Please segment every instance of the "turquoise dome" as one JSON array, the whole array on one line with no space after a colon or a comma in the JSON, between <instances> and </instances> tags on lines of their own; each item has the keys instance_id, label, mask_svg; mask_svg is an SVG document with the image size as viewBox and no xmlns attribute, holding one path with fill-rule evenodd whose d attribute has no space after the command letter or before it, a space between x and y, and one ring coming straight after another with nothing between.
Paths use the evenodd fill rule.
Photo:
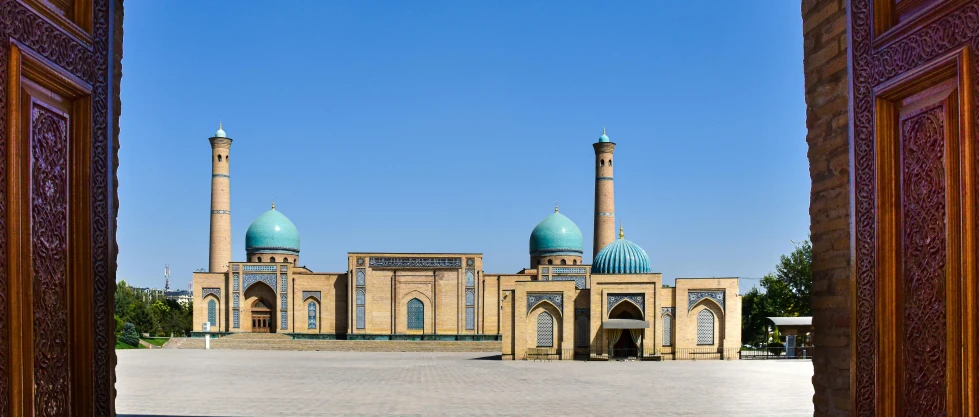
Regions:
<instances>
[{"instance_id":1,"label":"turquoise dome","mask_svg":"<svg viewBox=\"0 0 979 417\"><path fill-rule=\"evenodd\" d=\"M248 228L246 234L246 253L277 252L290 252L298 254L300 250L300 240L297 228L289 219L274 208L259 216Z\"/></svg>"},{"instance_id":2,"label":"turquoise dome","mask_svg":"<svg viewBox=\"0 0 979 417\"><path fill-rule=\"evenodd\" d=\"M223 129L223 123L219 123L219 128L216 132L214 137L222 138L226 138L226 134L224 130Z\"/></svg>"},{"instance_id":3,"label":"turquoise dome","mask_svg":"<svg viewBox=\"0 0 979 417\"><path fill-rule=\"evenodd\" d=\"M603 132L601 136L599 137L598 141L601 143L606 142L610 142L610 138L606 135L605 129L603 127Z\"/></svg>"},{"instance_id":4,"label":"turquoise dome","mask_svg":"<svg viewBox=\"0 0 979 417\"><path fill-rule=\"evenodd\" d=\"M583 244L582 233L576 224L566 216L558 212L555 207L555 212L544 219L533 229L529 241L530 256L565 255L583 255Z\"/></svg>"},{"instance_id":5,"label":"turquoise dome","mask_svg":"<svg viewBox=\"0 0 979 417\"><path fill-rule=\"evenodd\" d=\"M609 244L605 247L595 256L591 270L592 274L638 274L651 272L647 254L643 249L634 243L625 239L620 231L620 238Z\"/></svg>"}]
</instances>

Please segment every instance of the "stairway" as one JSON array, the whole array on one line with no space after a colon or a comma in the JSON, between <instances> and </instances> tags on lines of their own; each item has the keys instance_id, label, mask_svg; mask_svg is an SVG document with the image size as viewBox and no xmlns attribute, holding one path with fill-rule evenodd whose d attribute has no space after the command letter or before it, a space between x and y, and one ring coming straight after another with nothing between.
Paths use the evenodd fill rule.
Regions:
<instances>
[{"instance_id":1,"label":"stairway","mask_svg":"<svg viewBox=\"0 0 979 417\"><path fill-rule=\"evenodd\" d=\"M264 333L240 333L217 338L212 338L210 344L211 349L245 350L285 350L308 351L340 351L363 352L501 352L501 341L357 341L335 340L293 340L288 335ZM204 349L204 338L174 338L164 347L176 349Z\"/></svg>"}]
</instances>

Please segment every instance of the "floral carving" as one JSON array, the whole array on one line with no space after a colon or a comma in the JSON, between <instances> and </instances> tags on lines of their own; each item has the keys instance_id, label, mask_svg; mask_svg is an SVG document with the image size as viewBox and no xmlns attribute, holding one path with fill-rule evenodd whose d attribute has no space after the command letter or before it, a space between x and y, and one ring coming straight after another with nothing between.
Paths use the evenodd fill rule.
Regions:
<instances>
[{"instance_id":1,"label":"floral carving","mask_svg":"<svg viewBox=\"0 0 979 417\"><path fill-rule=\"evenodd\" d=\"M903 232L904 336L903 345L905 374L904 399L906 415L941 415L945 413L946 326L945 277L946 241L946 183L944 167L944 150L945 108L940 105L902 121L902 184Z\"/></svg>"},{"instance_id":2,"label":"floral carving","mask_svg":"<svg viewBox=\"0 0 979 417\"><path fill-rule=\"evenodd\" d=\"M31 228L34 348L35 410L38 415L52 416L68 414L69 382L69 363L67 293L67 264L68 256L67 237L68 227L67 208L68 120L62 115L34 102L31 109Z\"/></svg>"},{"instance_id":3,"label":"floral carving","mask_svg":"<svg viewBox=\"0 0 979 417\"><path fill-rule=\"evenodd\" d=\"M851 151L853 155L854 218L855 306L855 326L853 330L855 351L853 397L855 402L853 410L854 415L865 416L877 415L876 402L877 324L875 318L877 277L876 252L877 246L876 223L876 164L874 126L874 87L900 74L918 67L971 41L974 52L979 45L979 4L971 2L922 27L880 50L874 50L872 28L872 0L850 0L849 5L851 72ZM918 390L915 395L933 398L932 394ZM979 105L979 96L974 99ZM979 69L973 61L973 68Z\"/></svg>"},{"instance_id":4,"label":"floral carving","mask_svg":"<svg viewBox=\"0 0 979 417\"><path fill-rule=\"evenodd\" d=\"M95 69L93 51L89 48L25 6L15 1L5 1L0 7L4 26L8 29L6 35L16 39L32 50L44 56L87 82L93 82Z\"/></svg>"}]
</instances>

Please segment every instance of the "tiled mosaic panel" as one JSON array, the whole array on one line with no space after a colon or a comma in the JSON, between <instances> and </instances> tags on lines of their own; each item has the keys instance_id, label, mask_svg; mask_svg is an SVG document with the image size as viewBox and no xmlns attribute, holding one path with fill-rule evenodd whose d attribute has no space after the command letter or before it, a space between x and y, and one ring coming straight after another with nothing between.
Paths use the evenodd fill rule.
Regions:
<instances>
[{"instance_id":1,"label":"tiled mosaic panel","mask_svg":"<svg viewBox=\"0 0 979 417\"><path fill-rule=\"evenodd\" d=\"M475 324L475 311L474 307L466 307L466 315L465 320L466 330L474 330Z\"/></svg>"},{"instance_id":2,"label":"tiled mosaic panel","mask_svg":"<svg viewBox=\"0 0 979 417\"><path fill-rule=\"evenodd\" d=\"M697 318L697 341L698 345L713 345L714 327L714 315L709 310L705 309L700 311Z\"/></svg>"},{"instance_id":3,"label":"tiled mosaic panel","mask_svg":"<svg viewBox=\"0 0 979 417\"><path fill-rule=\"evenodd\" d=\"M419 299L411 299L407 305L407 328L410 330L424 330L424 305Z\"/></svg>"},{"instance_id":4,"label":"tiled mosaic panel","mask_svg":"<svg viewBox=\"0 0 979 417\"><path fill-rule=\"evenodd\" d=\"M537 316L537 347L553 347L553 318L546 310Z\"/></svg>"}]
</instances>

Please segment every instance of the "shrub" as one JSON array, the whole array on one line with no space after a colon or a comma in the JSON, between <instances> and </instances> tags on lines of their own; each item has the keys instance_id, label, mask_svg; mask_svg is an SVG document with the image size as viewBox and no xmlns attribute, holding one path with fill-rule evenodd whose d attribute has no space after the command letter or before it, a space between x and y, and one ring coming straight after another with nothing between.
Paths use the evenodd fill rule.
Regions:
<instances>
[{"instance_id":1,"label":"shrub","mask_svg":"<svg viewBox=\"0 0 979 417\"><path fill-rule=\"evenodd\" d=\"M122 333L119 339L121 342L134 347L139 345L139 338L134 325L131 323L127 322L123 327Z\"/></svg>"},{"instance_id":2,"label":"shrub","mask_svg":"<svg viewBox=\"0 0 979 417\"><path fill-rule=\"evenodd\" d=\"M775 356L779 356L781 353L785 351L785 345L782 343L778 342L768 343L768 349L771 354Z\"/></svg>"}]
</instances>

